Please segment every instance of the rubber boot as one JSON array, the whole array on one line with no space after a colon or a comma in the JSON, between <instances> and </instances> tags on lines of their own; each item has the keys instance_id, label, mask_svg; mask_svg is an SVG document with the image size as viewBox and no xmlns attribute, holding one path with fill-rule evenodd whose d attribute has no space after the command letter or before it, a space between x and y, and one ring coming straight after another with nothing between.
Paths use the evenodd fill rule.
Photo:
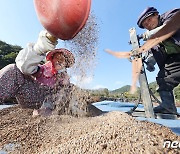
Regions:
<instances>
[{"instance_id":1,"label":"rubber boot","mask_svg":"<svg viewBox=\"0 0 180 154\"><path fill-rule=\"evenodd\" d=\"M172 91L161 91L159 92L162 102L159 106L158 106L153 109L155 113L162 113L173 114L177 114L177 109L175 105L175 103L174 96Z\"/></svg>"}]
</instances>

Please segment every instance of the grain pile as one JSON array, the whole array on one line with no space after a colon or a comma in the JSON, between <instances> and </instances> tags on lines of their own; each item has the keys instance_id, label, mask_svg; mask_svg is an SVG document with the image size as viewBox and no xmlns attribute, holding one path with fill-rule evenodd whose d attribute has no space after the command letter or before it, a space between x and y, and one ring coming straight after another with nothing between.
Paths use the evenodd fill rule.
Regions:
<instances>
[{"instance_id":1,"label":"grain pile","mask_svg":"<svg viewBox=\"0 0 180 154\"><path fill-rule=\"evenodd\" d=\"M52 153L56 154L60 153L65 154L76 154L85 153L89 154L114 153L133 154L141 153L150 154L155 153L159 154L164 153L170 153L174 154L179 152L178 149L173 149L163 148L163 142L166 140L176 141L180 141L180 137L175 135L171 130L163 126L158 125L153 123L138 121L128 115L124 113L118 112L111 112L100 116L94 117L86 117L78 118L67 115L53 115L47 118L39 117L32 118L32 110L28 109L23 109L16 107L7 109L3 109L0 113L1 120L0 121L0 147L2 150L6 150L8 145L13 145L13 149L11 146L9 153L32 154L48 154Z\"/></svg>"}]
</instances>

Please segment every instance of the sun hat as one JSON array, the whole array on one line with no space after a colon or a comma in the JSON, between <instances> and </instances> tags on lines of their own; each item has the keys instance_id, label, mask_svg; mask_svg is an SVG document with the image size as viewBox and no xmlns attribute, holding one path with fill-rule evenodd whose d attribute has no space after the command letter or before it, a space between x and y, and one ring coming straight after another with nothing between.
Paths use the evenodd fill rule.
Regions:
<instances>
[{"instance_id":1,"label":"sun hat","mask_svg":"<svg viewBox=\"0 0 180 154\"><path fill-rule=\"evenodd\" d=\"M55 53L62 53L64 55L66 64L66 68L68 68L72 66L75 62L75 59L73 53L68 50L64 48L58 48L60 49L56 49L51 51L47 53L46 58L47 61L52 61L53 57Z\"/></svg>"}]
</instances>

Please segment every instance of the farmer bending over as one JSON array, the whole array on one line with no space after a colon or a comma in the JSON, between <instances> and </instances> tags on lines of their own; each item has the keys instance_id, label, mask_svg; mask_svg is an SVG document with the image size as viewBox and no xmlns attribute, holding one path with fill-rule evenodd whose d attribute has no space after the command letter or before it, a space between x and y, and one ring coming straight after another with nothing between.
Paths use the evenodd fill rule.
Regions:
<instances>
[{"instance_id":1,"label":"farmer bending over","mask_svg":"<svg viewBox=\"0 0 180 154\"><path fill-rule=\"evenodd\" d=\"M34 44L32 43L28 44L26 48L22 49L17 56L15 60L16 64L10 64L0 70L0 102L2 102L6 99L13 97L15 97L20 105L25 108L39 109L32 112L36 115L40 114L45 115L49 114L55 106L51 102L45 101L47 100L47 96L51 96L51 91L56 87L54 86L62 87L70 84L68 75L66 69L70 67L74 64L75 60L73 54L69 51L63 48L59 49L55 49L57 42L53 43L47 37L47 31L41 31L39 35L38 41ZM40 65L40 62L46 57L47 61L44 65Z\"/></svg>"},{"instance_id":2,"label":"farmer bending over","mask_svg":"<svg viewBox=\"0 0 180 154\"><path fill-rule=\"evenodd\" d=\"M160 70L159 71L156 79L159 86L158 92L159 92L162 102L160 105L154 108L154 112L157 113L170 113L177 114L177 110L175 105L175 101L173 93L173 89L180 83L180 28L173 36L164 41L160 43L149 51L149 53L153 53L153 55L158 65ZM144 28L150 31L167 23L180 9L174 9L164 13L164 14L160 15L156 8L152 7L147 7L141 14L138 19L137 23L139 27L144 29ZM151 59L148 64L155 64L151 57Z\"/></svg>"}]
</instances>

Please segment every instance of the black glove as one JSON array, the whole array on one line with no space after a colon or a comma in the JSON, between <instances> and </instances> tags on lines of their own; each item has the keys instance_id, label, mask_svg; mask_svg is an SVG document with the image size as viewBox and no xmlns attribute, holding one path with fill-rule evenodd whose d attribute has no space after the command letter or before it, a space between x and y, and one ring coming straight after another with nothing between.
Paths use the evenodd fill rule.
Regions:
<instances>
[{"instance_id":1,"label":"black glove","mask_svg":"<svg viewBox=\"0 0 180 154\"><path fill-rule=\"evenodd\" d=\"M149 72L153 72L155 69L154 65L150 63L147 63L147 67L146 68Z\"/></svg>"},{"instance_id":2,"label":"black glove","mask_svg":"<svg viewBox=\"0 0 180 154\"><path fill-rule=\"evenodd\" d=\"M149 72L153 72L155 70L155 66L156 62L153 56L152 56L150 57L149 57L146 63L147 67L146 68Z\"/></svg>"}]
</instances>

